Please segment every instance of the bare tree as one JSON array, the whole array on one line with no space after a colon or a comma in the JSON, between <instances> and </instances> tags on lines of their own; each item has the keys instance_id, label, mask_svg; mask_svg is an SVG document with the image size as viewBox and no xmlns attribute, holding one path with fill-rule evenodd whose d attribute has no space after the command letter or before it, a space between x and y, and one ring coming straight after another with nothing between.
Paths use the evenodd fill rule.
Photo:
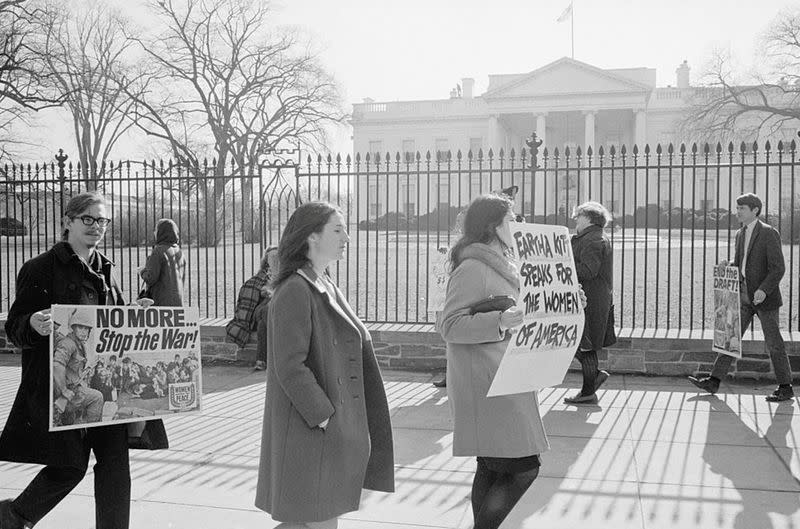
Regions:
<instances>
[{"instance_id":1,"label":"bare tree","mask_svg":"<svg viewBox=\"0 0 800 529\"><path fill-rule=\"evenodd\" d=\"M62 103L59 96L47 87L47 75L42 58L39 36L36 31L36 23L43 16L44 11L27 0L0 0L0 160L14 154L16 147L29 144L16 138L12 133L12 127L17 124L27 125L30 112Z\"/></svg>"},{"instance_id":2,"label":"bare tree","mask_svg":"<svg viewBox=\"0 0 800 529\"><path fill-rule=\"evenodd\" d=\"M154 39L136 39L156 66L153 76L143 81L137 101L137 124L146 134L166 141L177 159L191 166L200 167L200 154L192 148L189 139L204 138L214 149L213 182L206 182L207 191L213 194L215 204L232 178L255 173L260 153L285 144L324 142L325 126L345 120L338 87L308 47L301 44L298 35L270 27L268 3L242 0L153 1L151 8L167 25L167 31ZM242 178L242 203L250 205L252 191L250 179ZM246 212L243 221L244 237L253 239L252 212Z\"/></svg>"},{"instance_id":3,"label":"bare tree","mask_svg":"<svg viewBox=\"0 0 800 529\"><path fill-rule=\"evenodd\" d=\"M744 140L756 138L760 133L773 134L783 129L800 125L800 7L780 13L762 36L763 59L760 70L745 77L738 73L732 57L726 52L716 52L703 79L703 86L694 90L690 109L683 124L685 130L702 139Z\"/></svg>"},{"instance_id":4,"label":"bare tree","mask_svg":"<svg viewBox=\"0 0 800 529\"><path fill-rule=\"evenodd\" d=\"M72 116L74 134L82 175L88 182L98 179L97 169L105 163L115 145L133 123L127 116L135 102L127 95L135 81L129 80L135 77L130 55L133 44L124 37L128 22L118 13L110 10L100 3L91 3L70 8L66 4L49 4L41 23L43 58L52 88L61 95L65 106Z\"/></svg>"}]
</instances>

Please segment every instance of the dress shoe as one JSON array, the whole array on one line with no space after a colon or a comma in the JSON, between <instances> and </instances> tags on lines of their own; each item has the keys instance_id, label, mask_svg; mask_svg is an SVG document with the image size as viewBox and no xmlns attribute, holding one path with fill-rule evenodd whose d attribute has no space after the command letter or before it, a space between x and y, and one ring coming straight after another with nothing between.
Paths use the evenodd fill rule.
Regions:
<instances>
[{"instance_id":1,"label":"dress shoe","mask_svg":"<svg viewBox=\"0 0 800 529\"><path fill-rule=\"evenodd\" d=\"M595 388L595 392L604 384L609 377L610 376L608 372L603 370L599 371L596 377L595 385L594 390Z\"/></svg>"},{"instance_id":2,"label":"dress shoe","mask_svg":"<svg viewBox=\"0 0 800 529\"><path fill-rule=\"evenodd\" d=\"M564 403L569 404L578 404L595 403L599 400L595 392L589 395L584 395L580 392L575 395L571 397L564 398Z\"/></svg>"},{"instance_id":3,"label":"dress shoe","mask_svg":"<svg viewBox=\"0 0 800 529\"><path fill-rule=\"evenodd\" d=\"M0 529L26 529L33 526L11 509L12 500L8 499L0 501Z\"/></svg>"},{"instance_id":4,"label":"dress shoe","mask_svg":"<svg viewBox=\"0 0 800 529\"><path fill-rule=\"evenodd\" d=\"M793 389L791 386L779 386L772 394L767 396L766 399L769 402L780 402L790 400L795 397Z\"/></svg>"},{"instance_id":5,"label":"dress shoe","mask_svg":"<svg viewBox=\"0 0 800 529\"><path fill-rule=\"evenodd\" d=\"M718 391L720 382L714 378L710 377L697 378L693 376L689 376L688 379L697 387L711 394L714 394Z\"/></svg>"},{"instance_id":6,"label":"dress shoe","mask_svg":"<svg viewBox=\"0 0 800 529\"><path fill-rule=\"evenodd\" d=\"M439 388L443 388L447 386L446 377L438 381L434 381L433 384L435 387Z\"/></svg>"}]
</instances>

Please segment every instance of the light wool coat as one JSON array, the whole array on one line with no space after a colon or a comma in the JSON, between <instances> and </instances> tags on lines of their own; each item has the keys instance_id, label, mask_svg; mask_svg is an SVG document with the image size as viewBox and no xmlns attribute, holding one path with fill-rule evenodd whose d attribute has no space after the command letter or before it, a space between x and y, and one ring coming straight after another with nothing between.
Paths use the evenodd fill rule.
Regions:
<instances>
[{"instance_id":1,"label":"light wool coat","mask_svg":"<svg viewBox=\"0 0 800 529\"><path fill-rule=\"evenodd\" d=\"M306 267L287 279L277 288L268 307L268 326L267 387L256 501L255 505L279 521L306 522L327 520L358 508L363 488L388 492L394 491L393 441L386 395L369 333L354 313L339 290L330 283L335 299L310 267ZM329 423L324 431L317 426L327 419Z\"/></svg>"},{"instance_id":2,"label":"light wool coat","mask_svg":"<svg viewBox=\"0 0 800 529\"><path fill-rule=\"evenodd\" d=\"M519 281L515 268L506 258L488 245L476 243L461 250L462 261L452 273L448 282L445 306L437 319L437 327L447 345L447 385L454 421L453 455L458 456L523 457L542 453L550 448L539 411L537 392L487 398L487 393L509 342L499 330L500 311L469 315L470 306L492 295L509 295L516 299L519 294Z\"/></svg>"}]
</instances>

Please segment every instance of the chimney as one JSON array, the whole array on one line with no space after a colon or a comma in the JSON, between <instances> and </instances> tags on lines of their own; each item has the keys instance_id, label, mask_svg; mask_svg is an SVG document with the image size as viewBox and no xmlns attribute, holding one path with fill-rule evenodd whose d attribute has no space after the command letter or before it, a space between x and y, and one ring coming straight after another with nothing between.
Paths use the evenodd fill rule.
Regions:
<instances>
[{"instance_id":1,"label":"chimney","mask_svg":"<svg viewBox=\"0 0 800 529\"><path fill-rule=\"evenodd\" d=\"M689 88L689 75L690 69L687 60L684 60L682 64L676 69L677 87L680 88Z\"/></svg>"},{"instance_id":2,"label":"chimney","mask_svg":"<svg viewBox=\"0 0 800 529\"><path fill-rule=\"evenodd\" d=\"M463 98L468 99L473 98L474 78L462 78L462 82Z\"/></svg>"}]
</instances>

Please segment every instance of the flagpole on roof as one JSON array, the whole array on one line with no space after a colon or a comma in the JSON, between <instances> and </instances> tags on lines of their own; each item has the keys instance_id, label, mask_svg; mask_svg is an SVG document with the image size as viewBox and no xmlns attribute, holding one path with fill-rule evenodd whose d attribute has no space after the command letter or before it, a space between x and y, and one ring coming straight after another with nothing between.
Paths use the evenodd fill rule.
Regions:
<instances>
[{"instance_id":1,"label":"flagpole on roof","mask_svg":"<svg viewBox=\"0 0 800 529\"><path fill-rule=\"evenodd\" d=\"M571 29L571 57L574 61L574 0L570 3L571 13L570 11Z\"/></svg>"}]
</instances>

